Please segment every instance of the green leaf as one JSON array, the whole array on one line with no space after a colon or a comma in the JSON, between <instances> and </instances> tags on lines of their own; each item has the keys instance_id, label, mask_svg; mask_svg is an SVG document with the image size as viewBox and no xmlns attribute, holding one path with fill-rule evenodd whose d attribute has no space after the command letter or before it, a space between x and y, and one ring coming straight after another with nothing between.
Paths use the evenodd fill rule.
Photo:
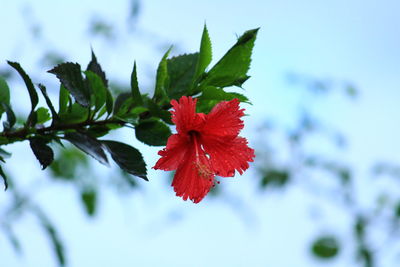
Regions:
<instances>
[{"instance_id":1,"label":"green leaf","mask_svg":"<svg viewBox=\"0 0 400 267\"><path fill-rule=\"evenodd\" d=\"M64 247L58 234L58 233L55 228L49 220L41 210L37 209L36 208L36 213L40 221L43 228L46 232L53 246L59 266L65 266L66 264L66 260L65 256Z\"/></svg>"},{"instance_id":2,"label":"green leaf","mask_svg":"<svg viewBox=\"0 0 400 267\"><path fill-rule=\"evenodd\" d=\"M136 67L136 62L135 60L133 70L131 76L131 93L134 101L136 105L142 105L143 103L138 84L137 74Z\"/></svg>"},{"instance_id":3,"label":"green leaf","mask_svg":"<svg viewBox=\"0 0 400 267\"><path fill-rule=\"evenodd\" d=\"M51 117L47 108L41 107L40 107L35 111L36 115L36 124L42 124L50 120L51 118Z\"/></svg>"},{"instance_id":4,"label":"green leaf","mask_svg":"<svg viewBox=\"0 0 400 267\"><path fill-rule=\"evenodd\" d=\"M201 82L201 86L210 85L221 87L225 87L234 85L236 86L240 86L248 79L247 72L250 66L251 58L252 51L257 34L258 29L254 29L245 32L238 40L234 46L225 54L207 74L203 81Z\"/></svg>"},{"instance_id":5,"label":"green leaf","mask_svg":"<svg viewBox=\"0 0 400 267\"><path fill-rule=\"evenodd\" d=\"M76 103L74 103L67 111L67 113L63 113L59 114L60 122L65 123L63 124L70 123L68 124L76 123L80 123L85 121L88 117L88 112L87 108L82 107L80 104Z\"/></svg>"},{"instance_id":6,"label":"green leaf","mask_svg":"<svg viewBox=\"0 0 400 267\"><path fill-rule=\"evenodd\" d=\"M0 175L3 179L3 181L5 189L6 191L8 188L8 180L2 168L1 167L0 165Z\"/></svg>"},{"instance_id":7,"label":"green leaf","mask_svg":"<svg viewBox=\"0 0 400 267\"><path fill-rule=\"evenodd\" d=\"M17 236L13 230L10 225L4 223L2 229L5 236L9 241L13 247L16 252L21 255L22 253L22 248L21 244L18 239Z\"/></svg>"},{"instance_id":8,"label":"green leaf","mask_svg":"<svg viewBox=\"0 0 400 267\"><path fill-rule=\"evenodd\" d=\"M90 71L96 74L100 77L102 81L104 86L107 88L108 86L108 80L107 80L105 72L102 70L101 66L97 61L97 59L93 51L93 49L91 52L92 56L91 60L88 65L86 70L89 71Z\"/></svg>"},{"instance_id":9,"label":"green leaf","mask_svg":"<svg viewBox=\"0 0 400 267\"><path fill-rule=\"evenodd\" d=\"M261 187L265 188L268 187L281 187L285 185L286 185L290 178L289 173L286 171L282 170L278 170L272 169L273 170L268 170L263 172L263 177L261 181Z\"/></svg>"},{"instance_id":10,"label":"green leaf","mask_svg":"<svg viewBox=\"0 0 400 267\"><path fill-rule=\"evenodd\" d=\"M91 90L91 92L94 97L94 113L95 113L105 104L106 100L107 89L104 84L100 76L99 76L95 73L91 71L85 71L86 78L88 82L88 84Z\"/></svg>"},{"instance_id":11,"label":"green leaf","mask_svg":"<svg viewBox=\"0 0 400 267\"><path fill-rule=\"evenodd\" d=\"M229 101L236 98L241 102L250 103L247 97L241 94L232 92L225 92L223 89L212 86L208 86L203 89L202 93L198 98L198 103L197 108L198 112L207 113L217 104L222 101Z\"/></svg>"},{"instance_id":12,"label":"green leaf","mask_svg":"<svg viewBox=\"0 0 400 267\"><path fill-rule=\"evenodd\" d=\"M3 126L6 131L10 130L15 124L16 123L16 119L15 115L13 111L9 105L5 103L0 103L2 107L6 112L7 116L7 121L5 121L3 122Z\"/></svg>"},{"instance_id":13,"label":"green leaf","mask_svg":"<svg viewBox=\"0 0 400 267\"><path fill-rule=\"evenodd\" d=\"M59 150L57 157L49 167L51 173L51 177L56 179L73 180L77 180L81 178L78 174L78 170L82 168L87 169L89 164L87 155L82 153L76 149L71 146L68 146L63 149Z\"/></svg>"},{"instance_id":14,"label":"green leaf","mask_svg":"<svg viewBox=\"0 0 400 267\"><path fill-rule=\"evenodd\" d=\"M171 47L164 55L160 62L157 70L156 81L155 91L154 93L153 100L156 104L157 103L165 104L169 102L169 99L167 95L167 86L169 77L168 76L168 69L167 58L171 50Z\"/></svg>"},{"instance_id":15,"label":"green leaf","mask_svg":"<svg viewBox=\"0 0 400 267\"><path fill-rule=\"evenodd\" d=\"M64 113L66 113L68 108L69 98L69 93L67 89L61 84L60 86L59 101L59 114Z\"/></svg>"},{"instance_id":16,"label":"green leaf","mask_svg":"<svg viewBox=\"0 0 400 267\"><path fill-rule=\"evenodd\" d=\"M31 116L33 113L35 108L38 103L38 96L36 91L30 78L23 69L20 65L19 63L15 62L7 61L7 63L15 69L20 75L23 79L28 90L31 102L31 111L28 117L28 119L27 124L30 125L30 120Z\"/></svg>"},{"instance_id":17,"label":"green leaf","mask_svg":"<svg viewBox=\"0 0 400 267\"><path fill-rule=\"evenodd\" d=\"M192 54L187 54L178 56L167 60L167 67L169 78L169 84L167 89L167 93L170 99L179 99L181 96L190 94L194 78L196 67L198 61L199 53L194 53Z\"/></svg>"},{"instance_id":18,"label":"green leaf","mask_svg":"<svg viewBox=\"0 0 400 267\"><path fill-rule=\"evenodd\" d=\"M171 134L170 128L168 126L161 122L156 120L152 120L150 121L143 121L139 123L140 124L135 127L135 131L136 137L137 139L146 144L152 146L165 146L169 137Z\"/></svg>"},{"instance_id":19,"label":"green leaf","mask_svg":"<svg viewBox=\"0 0 400 267\"><path fill-rule=\"evenodd\" d=\"M56 76L67 90L69 91L76 101L81 105L85 107L89 107L90 103L90 95L88 90L84 82L81 72L81 68L79 64L75 63L68 62L64 63L58 65L48 72L56 75Z\"/></svg>"},{"instance_id":20,"label":"green leaf","mask_svg":"<svg viewBox=\"0 0 400 267\"><path fill-rule=\"evenodd\" d=\"M84 205L86 213L90 216L92 216L95 214L96 210L97 197L97 193L95 190L91 189L88 189L81 192L81 198L82 202Z\"/></svg>"},{"instance_id":21,"label":"green leaf","mask_svg":"<svg viewBox=\"0 0 400 267\"><path fill-rule=\"evenodd\" d=\"M102 141L103 145L107 148L113 159L117 164L120 168L131 174L139 177L144 179L144 180L148 181L146 174L147 173L146 169L146 165L140 152L135 148L123 143L112 141L104 140L106 141Z\"/></svg>"},{"instance_id":22,"label":"green leaf","mask_svg":"<svg viewBox=\"0 0 400 267\"><path fill-rule=\"evenodd\" d=\"M54 159L54 154L52 149L48 146L46 141L42 138L33 138L29 140L30 142L30 146L34 154L42 166L42 170L43 170L48 166L51 164Z\"/></svg>"},{"instance_id":23,"label":"green leaf","mask_svg":"<svg viewBox=\"0 0 400 267\"><path fill-rule=\"evenodd\" d=\"M46 88L44 85L40 84L38 84L38 86L41 91L43 96L44 96L46 103L50 110L52 114L53 120L57 120L58 119L58 115L54 108L54 107L47 93Z\"/></svg>"},{"instance_id":24,"label":"green leaf","mask_svg":"<svg viewBox=\"0 0 400 267\"><path fill-rule=\"evenodd\" d=\"M161 107L155 103L150 99L149 98L145 98L144 100L145 102L145 106L148 108L150 115L161 119L168 124L172 125L173 124L171 120L171 113L165 109ZM168 106L164 106L166 107L170 107L169 103Z\"/></svg>"},{"instance_id":25,"label":"green leaf","mask_svg":"<svg viewBox=\"0 0 400 267\"><path fill-rule=\"evenodd\" d=\"M123 92L118 95L115 101L114 106L113 114L119 116L123 115L123 114L127 113L130 108L133 108L134 100L133 102L132 96L130 92Z\"/></svg>"},{"instance_id":26,"label":"green leaf","mask_svg":"<svg viewBox=\"0 0 400 267\"><path fill-rule=\"evenodd\" d=\"M0 75L0 104L1 102L3 103L10 104L10 95L9 88L5 79L3 79ZM0 116L6 111L0 105Z\"/></svg>"},{"instance_id":27,"label":"green leaf","mask_svg":"<svg viewBox=\"0 0 400 267\"><path fill-rule=\"evenodd\" d=\"M339 244L337 240L334 236L323 236L314 241L314 242L311 249L314 255L319 258L328 259L335 257L338 253L340 249Z\"/></svg>"},{"instance_id":28,"label":"green leaf","mask_svg":"<svg viewBox=\"0 0 400 267\"><path fill-rule=\"evenodd\" d=\"M91 137L85 134L77 132L73 132L75 133L66 133L64 138L73 144L78 148L100 162L101 163L105 165L108 165L108 160L106 155L105 154L101 144L98 140Z\"/></svg>"},{"instance_id":29,"label":"green leaf","mask_svg":"<svg viewBox=\"0 0 400 267\"><path fill-rule=\"evenodd\" d=\"M108 90L106 90L106 108L107 112L109 115L112 114L114 102L113 97L110 91Z\"/></svg>"},{"instance_id":30,"label":"green leaf","mask_svg":"<svg viewBox=\"0 0 400 267\"><path fill-rule=\"evenodd\" d=\"M195 75L194 76L194 80L197 80L204 72L208 66L211 62L212 58L212 47L211 42L206 25L204 25L203 33L202 36L201 40L200 51L196 67Z\"/></svg>"}]
</instances>

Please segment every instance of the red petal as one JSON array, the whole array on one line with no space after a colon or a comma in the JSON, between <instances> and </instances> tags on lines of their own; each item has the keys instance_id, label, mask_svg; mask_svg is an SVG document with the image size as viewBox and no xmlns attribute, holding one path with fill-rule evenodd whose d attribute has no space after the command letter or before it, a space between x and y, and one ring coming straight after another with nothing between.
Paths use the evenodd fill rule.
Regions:
<instances>
[{"instance_id":1,"label":"red petal","mask_svg":"<svg viewBox=\"0 0 400 267\"><path fill-rule=\"evenodd\" d=\"M214 176L208 159L198 143L195 142L191 147L182 163L178 168L175 174L172 184L176 193L176 195L182 197L185 201L189 199L196 203L200 202L207 194L210 190L214 183Z\"/></svg>"},{"instance_id":2,"label":"red petal","mask_svg":"<svg viewBox=\"0 0 400 267\"><path fill-rule=\"evenodd\" d=\"M221 136L237 136L242 128L244 127L243 121L240 119L244 114L244 109L239 109L239 103L238 99L234 99L230 101L225 101L221 102L215 106L207 116L202 133L207 134Z\"/></svg>"},{"instance_id":3,"label":"red petal","mask_svg":"<svg viewBox=\"0 0 400 267\"><path fill-rule=\"evenodd\" d=\"M176 124L176 128L178 133L185 133L191 130L195 130L199 129L204 122L204 119L196 113L196 107L197 99L194 99L191 97L182 96L179 101L173 100L171 102L172 107L173 105L173 110L171 111L173 123Z\"/></svg>"},{"instance_id":4,"label":"red petal","mask_svg":"<svg viewBox=\"0 0 400 267\"><path fill-rule=\"evenodd\" d=\"M210 158L211 165L216 175L227 177L233 176L236 169L241 175L246 169L250 168L248 162L252 162L254 157L254 150L246 145L248 144L246 139L242 137L237 137L233 138L227 137L203 136L201 141L207 154L209 154Z\"/></svg>"},{"instance_id":5,"label":"red petal","mask_svg":"<svg viewBox=\"0 0 400 267\"><path fill-rule=\"evenodd\" d=\"M156 169L161 169L166 171L175 170L177 169L179 165L183 162L186 154L191 145L189 136L177 134L174 134L169 137L166 147L158 152L159 155L162 156L157 162L153 168Z\"/></svg>"}]
</instances>

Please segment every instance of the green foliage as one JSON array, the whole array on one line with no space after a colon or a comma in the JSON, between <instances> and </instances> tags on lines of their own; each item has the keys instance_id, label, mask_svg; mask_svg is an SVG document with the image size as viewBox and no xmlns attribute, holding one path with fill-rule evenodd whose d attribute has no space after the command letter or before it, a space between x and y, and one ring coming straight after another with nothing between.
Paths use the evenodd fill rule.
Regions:
<instances>
[{"instance_id":1,"label":"green foliage","mask_svg":"<svg viewBox=\"0 0 400 267\"><path fill-rule=\"evenodd\" d=\"M46 103L50 110L53 118L53 120L59 120L58 115L54 108L54 107L47 93L46 88L44 85L40 84L38 84L39 89L41 90L42 94L45 99ZM38 123L40 123L39 121Z\"/></svg>"},{"instance_id":2,"label":"green foliage","mask_svg":"<svg viewBox=\"0 0 400 267\"><path fill-rule=\"evenodd\" d=\"M235 98L236 98L241 102L250 103L248 99L248 98L241 94L232 92L227 92L220 88L213 86L208 86L203 89L203 90L201 94L198 98L199 102L198 107L197 105L198 112L208 113L216 104L222 101L229 101Z\"/></svg>"},{"instance_id":3,"label":"green foliage","mask_svg":"<svg viewBox=\"0 0 400 267\"><path fill-rule=\"evenodd\" d=\"M95 114L104 106L106 102L107 92L108 89L106 88L104 83L102 80L102 78L95 73L89 70L85 72L87 84L92 94L92 99L91 103L94 103L94 107L93 114Z\"/></svg>"},{"instance_id":4,"label":"green foliage","mask_svg":"<svg viewBox=\"0 0 400 267\"><path fill-rule=\"evenodd\" d=\"M47 145L47 141L45 139L41 138L33 138L29 140L30 142L30 146L34 154L42 166L43 171L47 166L51 164L54 159L54 154L52 149Z\"/></svg>"},{"instance_id":5,"label":"green foliage","mask_svg":"<svg viewBox=\"0 0 400 267\"><path fill-rule=\"evenodd\" d=\"M141 121L135 128L136 138L146 144L152 146L165 146L169 137L171 134L170 128L165 124L157 120L149 120L145 121Z\"/></svg>"},{"instance_id":6,"label":"green foliage","mask_svg":"<svg viewBox=\"0 0 400 267\"><path fill-rule=\"evenodd\" d=\"M171 50L171 47L164 55L161 60L160 62L157 70L156 81L155 89L153 99L155 103L163 105L169 102L169 99L167 95L167 88L169 80L168 73L168 69L167 58Z\"/></svg>"},{"instance_id":7,"label":"green foliage","mask_svg":"<svg viewBox=\"0 0 400 267\"><path fill-rule=\"evenodd\" d=\"M1 166L0 167L0 176L2 177L5 189L6 191L8 187L8 180Z\"/></svg>"},{"instance_id":8,"label":"green foliage","mask_svg":"<svg viewBox=\"0 0 400 267\"><path fill-rule=\"evenodd\" d=\"M86 212L89 216L93 216L94 215L96 211L97 201L97 193L95 190L91 189L87 189L81 192L81 199L84 206Z\"/></svg>"},{"instance_id":9,"label":"green foliage","mask_svg":"<svg viewBox=\"0 0 400 267\"><path fill-rule=\"evenodd\" d=\"M139 106L143 104L142 97L140 93L137 76L136 63L135 61L134 64L133 70L131 76L131 92L133 100L135 105Z\"/></svg>"},{"instance_id":10,"label":"green foliage","mask_svg":"<svg viewBox=\"0 0 400 267\"><path fill-rule=\"evenodd\" d=\"M124 127L134 128L136 139L150 146L164 146L172 132L167 124L172 125L170 110L170 99L178 99L182 96L198 95L198 108L206 113L216 104L222 101L237 98L242 102L250 102L244 95L233 92L226 92L223 88L234 85L239 86L248 78L247 73L250 63L250 58L257 30L252 30L243 34L232 48L207 73L206 71L212 59L211 42L206 25L204 27L199 52L168 58L171 48L165 54L158 65L153 98L140 93L137 74L137 66L135 61L130 78L130 91L120 93L115 100L108 87L109 85L106 75L92 50L91 59L84 72L80 64L68 62L59 64L47 72L55 74L60 83L58 102L60 110L56 111L44 85L37 84L48 108L42 107L36 108L39 98L31 79L17 62L8 62L23 78L31 100L31 111L24 127L14 129L16 119L10 104L10 95L8 86L4 79L0 79L0 113L7 112L7 118L3 123L4 129L0 136L0 145L18 141L29 140L32 151L44 169L48 166L57 177L73 179L74 172L68 172L70 168L58 159L54 160L54 154L48 143L55 141L63 146L60 139L64 139L103 164L108 165L108 159L104 151L108 151L118 166L126 172L147 180L146 165L140 152L135 148L121 142L97 140L97 138L107 135L110 131ZM82 199L89 214L94 214L94 203L96 198L93 192L83 190ZM60 154L73 162L73 157L68 154ZM47 127L45 123L51 120L53 122Z\"/></svg>"},{"instance_id":11,"label":"green foliage","mask_svg":"<svg viewBox=\"0 0 400 267\"><path fill-rule=\"evenodd\" d=\"M60 86L59 101L59 114L66 113L67 113L68 105L69 101L70 103L69 93L67 89L61 84Z\"/></svg>"},{"instance_id":12,"label":"green foliage","mask_svg":"<svg viewBox=\"0 0 400 267\"><path fill-rule=\"evenodd\" d=\"M169 79L168 78L169 84L166 90L168 95L170 99L179 99L181 96L190 94L194 78L195 78L196 65L199 60L199 53L194 53L192 54L187 54L178 56L167 60L167 67Z\"/></svg>"},{"instance_id":13,"label":"green foliage","mask_svg":"<svg viewBox=\"0 0 400 267\"><path fill-rule=\"evenodd\" d=\"M311 249L313 254L317 257L323 259L329 259L335 257L338 253L340 249L340 248L339 244L337 240L334 236L323 236L314 241L314 242Z\"/></svg>"},{"instance_id":14,"label":"green foliage","mask_svg":"<svg viewBox=\"0 0 400 267\"><path fill-rule=\"evenodd\" d=\"M208 66L211 62L212 58L212 47L211 42L206 25L204 25L203 33L202 36L201 41L200 50L196 67L195 75L193 80L196 81L205 71Z\"/></svg>"},{"instance_id":15,"label":"green foliage","mask_svg":"<svg viewBox=\"0 0 400 267\"><path fill-rule=\"evenodd\" d=\"M16 121L16 117L13 111L10 106L10 105L7 104L2 102L3 103L0 103L2 107L6 112L7 116L7 121L3 122L4 131L10 131L13 126L15 125Z\"/></svg>"},{"instance_id":16,"label":"green foliage","mask_svg":"<svg viewBox=\"0 0 400 267\"><path fill-rule=\"evenodd\" d=\"M36 119L36 123L34 124L42 124L50 120L51 120L52 116L49 113L48 109L47 109L43 107L39 107L35 112Z\"/></svg>"},{"instance_id":17,"label":"green foliage","mask_svg":"<svg viewBox=\"0 0 400 267\"><path fill-rule=\"evenodd\" d=\"M68 62L64 63L58 65L48 72L56 75L56 77L60 80L61 84L65 87L78 103L84 107L88 107L90 104L90 95L88 89L85 85L81 72L81 68L79 64L75 63Z\"/></svg>"},{"instance_id":18,"label":"green foliage","mask_svg":"<svg viewBox=\"0 0 400 267\"><path fill-rule=\"evenodd\" d=\"M139 177L144 179L144 180L148 181L147 176L146 165L141 154L137 149L126 144L120 142L104 140L102 143L107 149L118 166L127 172L131 174Z\"/></svg>"},{"instance_id":19,"label":"green foliage","mask_svg":"<svg viewBox=\"0 0 400 267\"><path fill-rule=\"evenodd\" d=\"M35 108L38 103L38 96L32 82L30 78L23 69L20 65L19 63L15 62L7 61L7 63L15 69L20 75L23 79L28 90L31 102L31 109L30 113L28 117L27 124L29 126L31 126L30 121L31 123L31 116L33 113Z\"/></svg>"},{"instance_id":20,"label":"green foliage","mask_svg":"<svg viewBox=\"0 0 400 267\"><path fill-rule=\"evenodd\" d=\"M100 77L105 87L108 87L108 81L106 77L106 75L99 63L98 64L97 59L92 49L91 53L92 57L91 60L88 65L86 70L96 74Z\"/></svg>"},{"instance_id":21,"label":"green foliage","mask_svg":"<svg viewBox=\"0 0 400 267\"><path fill-rule=\"evenodd\" d=\"M286 185L290 178L289 173L285 170L270 169L263 172L263 177L261 180L261 187L265 188L268 187L281 187L285 185Z\"/></svg>"},{"instance_id":22,"label":"green foliage","mask_svg":"<svg viewBox=\"0 0 400 267\"><path fill-rule=\"evenodd\" d=\"M72 132L70 133L66 133L64 137L67 140L73 144L78 148L95 159L101 163L105 165L108 165L108 160L106 155L100 142L86 134L77 132Z\"/></svg>"},{"instance_id":23,"label":"green foliage","mask_svg":"<svg viewBox=\"0 0 400 267\"><path fill-rule=\"evenodd\" d=\"M210 69L206 76L201 82L201 86L205 86L208 85L220 87L235 86L240 86L248 79L247 72L250 66L252 50L254 45L255 40L257 35L258 29L254 29L246 32L240 37L235 45L217 62L215 66Z\"/></svg>"},{"instance_id":24,"label":"green foliage","mask_svg":"<svg viewBox=\"0 0 400 267\"><path fill-rule=\"evenodd\" d=\"M4 103L9 105L10 103L10 95L9 88L6 81L1 77L0 78L0 103ZM0 108L0 117L5 111L4 109L1 105Z\"/></svg>"}]
</instances>

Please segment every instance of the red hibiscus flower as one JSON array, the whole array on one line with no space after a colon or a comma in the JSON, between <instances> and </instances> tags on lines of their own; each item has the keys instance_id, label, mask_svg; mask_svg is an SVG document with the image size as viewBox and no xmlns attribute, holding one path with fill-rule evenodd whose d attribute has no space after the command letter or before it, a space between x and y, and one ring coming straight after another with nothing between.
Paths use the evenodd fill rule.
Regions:
<instances>
[{"instance_id":1,"label":"red hibiscus flower","mask_svg":"<svg viewBox=\"0 0 400 267\"><path fill-rule=\"evenodd\" d=\"M214 185L214 178L216 175L224 177L233 177L236 169L241 175L249 166L248 162L252 162L254 157L254 150L248 147L246 138L237 136L244 126L243 122L240 118L244 115L244 109L239 109L239 102L237 98L230 101L224 101L216 105L209 114L196 113L196 104L197 100L190 97L182 96L179 101L174 100L170 101L173 108L171 112L172 116L172 120L176 125L177 133L170 136L165 148L157 153L162 157L157 162L153 168L167 171L176 170L172 184L177 196L181 197L185 200L189 199L196 203L201 201Z\"/></svg>"}]
</instances>

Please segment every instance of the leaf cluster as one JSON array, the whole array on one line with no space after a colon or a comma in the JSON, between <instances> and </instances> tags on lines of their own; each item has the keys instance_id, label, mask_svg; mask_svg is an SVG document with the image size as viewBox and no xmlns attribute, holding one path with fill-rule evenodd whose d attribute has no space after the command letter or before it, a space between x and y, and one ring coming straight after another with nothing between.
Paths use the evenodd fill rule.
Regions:
<instances>
[{"instance_id":1,"label":"leaf cluster","mask_svg":"<svg viewBox=\"0 0 400 267\"><path fill-rule=\"evenodd\" d=\"M66 141L103 164L109 165L109 156L123 171L148 181L146 166L141 153L138 149L125 143L104 138L110 131L125 127L134 128L136 139L150 146L165 146L171 133L170 101L185 95L198 97L199 112L208 112L216 103L237 98L243 102L250 102L244 95L227 91L224 89L234 86L240 87L249 77L247 73L250 67L251 55L258 29L246 31L218 62L209 69L212 58L212 46L206 25L203 31L199 52L170 57L171 48L163 56L157 68L153 97L142 93L139 86L136 61L134 64L130 79L130 91L123 92L115 96L112 92L105 72L92 51L91 60L85 69L78 63L68 62L62 63L49 70L59 81L58 111L43 84L35 84L19 63L8 61L9 65L16 70L24 82L31 101L31 107L27 118L21 123L17 122L10 100L10 90L5 79L0 77L0 117L4 112L7 118L3 120L3 130L0 134L0 145L6 145L18 141L29 140L30 148L44 170L54 161L53 143L63 146ZM89 203L92 197L89 191L81 197ZM39 106L39 93L43 98L46 106ZM7 180L0 166L0 174L3 178L7 188ZM0 156L0 160L4 162L4 157Z\"/></svg>"}]
</instances>

